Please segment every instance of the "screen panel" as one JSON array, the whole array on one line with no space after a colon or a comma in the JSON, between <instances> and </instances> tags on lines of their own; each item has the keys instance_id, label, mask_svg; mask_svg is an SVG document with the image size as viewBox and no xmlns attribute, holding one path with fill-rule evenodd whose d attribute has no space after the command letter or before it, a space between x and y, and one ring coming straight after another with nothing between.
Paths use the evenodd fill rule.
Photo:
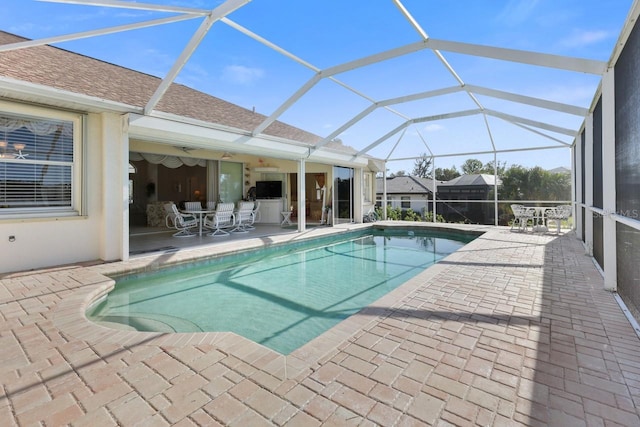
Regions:
<instances>
[{"instance_id":1,"label":"screen panel","mask_svg":"<svg viewBox=\"0 0 640 427\"><path fill-rule=\"evenodd\" d=\"M617 287L618 293L622 295L627 305L631 305L635 308L636 312L640 311L640 264L638 261L640 258L640 231L620 223L617 223L616 229L617 263Z\"/></svg>"},{"instance_id":2,"label":"screen panel","mask_svg":"<svg viewBox=\"0 0 640 427\"><path fill-rule=\"evenodd\" d=\"M637 220L640 210L640 150L640 87L636 70L640 69L640 30L637 21L615 66L615 162L616 184L616 210L619 215L624 215ZM640 231L620 223L616 223L616 232L617 289L631 310L637 313L640 306L640 240Z\"/></svg>"},{"instance_id":3,"label":"screen panel","mask_svg":"<svg viewBox=\"0 0 640 427\"><path fill-rule=\"evenodd\" d=\"M602 98L600 97L594 109L593 116L593 206L603 209L603 180L602 153Z\"/></svg>"},{"instance_id":4,"label":"screen panel","mask_svg":"<svg viewBox=\"0 0 640 427\"><path fill-rule=\"evenodd\" d=\"M604 260L603 237L603 218L601 215L593 213L593 255L595 259L601 268L604 269Z\"/></svg>"},{"instance_id":5,"label":"screen panel","mask_svg":"<svg viewBox=\"0 0 640 427\"><path fill-rule=\"evenodd\" d=\"M627 212L638 212L640 208L640 159L640 99L640 86L638 82L637 70L640 69L640 28L636 24L615 66L615 125L616 139L615 143L616 183L616 194L617 204L616 209L622 216Z\"/></svg>"}]
</instances>

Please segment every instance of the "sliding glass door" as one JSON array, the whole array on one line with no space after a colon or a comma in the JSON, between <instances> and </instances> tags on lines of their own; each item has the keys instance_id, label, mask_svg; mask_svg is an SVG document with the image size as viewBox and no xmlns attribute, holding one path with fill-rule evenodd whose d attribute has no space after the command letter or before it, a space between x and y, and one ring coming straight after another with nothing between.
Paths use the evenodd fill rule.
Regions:
<instances>
[{"instance_id":1,"label":"sliding glass door","mask_svg":"<svg viewBox=\"0 0 640 427\"><path fill-rule=\"evenodd\" d=\"M353 222L353 203L354 181L354 171L352 168L348 168L335 166L334 169L334 194L333 192L334 219L336 223L342 223Z\"/></svg>"},{"instance_id":2,"label":"sliding glass door","mask_svg":"<svg viewBox=\"0 0 640 427\"><path fill-rule=\"evenodd\" d=\"M231 202L235 203L243 198L243 164L241 163L220 161L219 186L219 200L226 203Z\"/></svg>"}]
</instances>

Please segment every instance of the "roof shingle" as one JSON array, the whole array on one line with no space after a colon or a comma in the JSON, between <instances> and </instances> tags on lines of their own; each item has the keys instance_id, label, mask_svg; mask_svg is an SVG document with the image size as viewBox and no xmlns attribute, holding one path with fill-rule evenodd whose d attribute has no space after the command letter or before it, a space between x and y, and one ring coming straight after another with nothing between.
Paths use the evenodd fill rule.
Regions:
<instances>
[{"instance_id":1,"label":"roof shingle","mask_svg":"<svg viewBox=\"0 0 640 427\"><path fill-rule=\"evenodd\" d=\"M0 75L11 78L138 107L144 107L161 82L160 78L52 46L46 45L0 52ZM173 83L155 108L159 111L244 130L251 131L267 117L231 103L180 84ZM313 145L321 141L321 137L282 122L276 121L264 130L265 134ZM29 40L0 30L0 45L10 44Z\"/></svg>"}]
</instances>

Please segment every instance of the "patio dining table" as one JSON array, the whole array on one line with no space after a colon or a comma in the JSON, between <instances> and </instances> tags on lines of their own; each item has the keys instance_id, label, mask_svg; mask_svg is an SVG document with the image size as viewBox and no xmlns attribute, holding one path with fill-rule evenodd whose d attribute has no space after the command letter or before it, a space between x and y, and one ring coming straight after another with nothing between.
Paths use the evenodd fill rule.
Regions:
<instances>
[{"instance_id":1,"label":"patio dining table","mask_svg":"<svg viewBox=\"0 0 640 427\"><path fill-rule=\"evenodd\" d=\"M215 210L209 209L203 209L195 210L187 209L185 210L181 210L181 212L189 214L196 216L197 215L198 216L199 230L199 236L202 236L202 227L203 219L204 215L211 214L215 213Z\"/></svg>"},{"instance_id":2,"label":"patio dining table","mask_svg":"<svg viewBox=\"0 0 640 427\"><path fill-rule=\"evenodd\" d=\"M533 223L532 231L536 232L545 232L549 230L546 224L546 216L545 214L548 207L543 207L535 206L533 207L526 207L526 209L530 209L534 210Z\"/></svg>"}]
</instances>

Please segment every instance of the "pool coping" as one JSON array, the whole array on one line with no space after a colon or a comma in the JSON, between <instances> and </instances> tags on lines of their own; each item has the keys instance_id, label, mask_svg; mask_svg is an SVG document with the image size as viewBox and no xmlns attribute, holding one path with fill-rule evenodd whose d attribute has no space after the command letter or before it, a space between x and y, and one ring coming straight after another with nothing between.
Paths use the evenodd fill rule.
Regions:
<instances>
[{"instance_id":1,"label":"pool coping","mask_svg":"<svg viewBox=\"0 0 640 427\"><path fill-rule=\"evenodd\" d=\"M87 308L106 295L115 286L115 280L110 277L155 270L171 265L175 265L232 254L238 252L370 228L431 229L460 232L479 236L496 227L458 224L408 224L404 222L385 221L372 224L348 224L306 232L245 240L204 248L186 249L170 254L147 254L127 261L102 264L76 269L72 277L82 285L63 299L54 309L53 324L64 334L87 342L92 345L110 343L128 347L147 345L167 347L191 345L211 345L221 351L251 363L259 363L264 370L279 378L288 379L307 374L309 369L314 369L340 351L342 345L348 344L348 339L397 306L402 304L404 299L422 286L428 280L450 267L443 263L433 265L355 314L349 317L286 356L233 332L204 332L184 333L144 332L109 328L90 321L85 314ZM462 248L472 245L473 241ZM440 261L447 260L452 254Z\"/></svg>"}]
</instances>

